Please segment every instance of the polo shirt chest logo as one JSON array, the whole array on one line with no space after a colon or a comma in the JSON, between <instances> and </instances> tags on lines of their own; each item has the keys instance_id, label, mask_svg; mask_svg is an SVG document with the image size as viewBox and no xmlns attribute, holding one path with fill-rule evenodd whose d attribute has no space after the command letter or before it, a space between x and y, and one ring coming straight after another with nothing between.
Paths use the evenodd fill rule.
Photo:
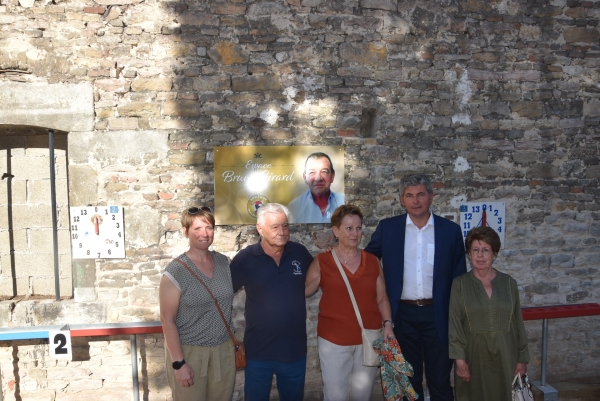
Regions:
<instances>
[{"instance_id":1,"label":"polo shirt chest logo","mask_svg":"<svg viewBox=\"0 0 600 401\"><path fill-rule=\"evenodd\" d=\"M302 272L300 266L302 265L296 260L295 260L290 263L294 266L293 270L293 274L296 275L302 275Z\"/></svg>"}]
</instances>

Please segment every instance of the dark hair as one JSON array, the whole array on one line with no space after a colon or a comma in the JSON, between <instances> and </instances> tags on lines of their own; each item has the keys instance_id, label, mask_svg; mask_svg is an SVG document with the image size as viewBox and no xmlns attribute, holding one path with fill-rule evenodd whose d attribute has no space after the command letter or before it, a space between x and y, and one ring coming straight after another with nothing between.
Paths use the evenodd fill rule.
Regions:
<instances>
[{"instance_id":1,"label":"dark hair","mask_svg":"<svg viewBox=\"0 0 600 401\"><path fill-rule=\"evenodd\" d=\"M304 172L306 172L306 165L309 159L314 158L316 159L321 158L326 158L329 162L330 166L331 174L334 174L335 172L332 162L330 158L326 153L320 152L315 152L310 154L307 158L305 162L305 165Z\"/></svg>"},{"instance_id":2,"label":"dark hair","mask_svg":"<svg viewBox=\"0 0 600 401\"><path fill-rule=\"evenodd\" d=\"M183 211L181 217L181 224L187 231L192 226L193 220L197 218L206 220L211 226L215 227L215 220L214 215L204 207L193 206ZM194 210L194 209L198 211L190 213L189 210Z\"/></svg>"},{"instance_id":3,"label":"dark hair","mask_svg":"<svg viewBox=\"0 0 600 401\"><path fill-rule=\"evenodd\" d=\"M501 241L499 236L495 230L490 227L477 227L472 229L471 229L467 235L465 243L466 250L468 254L470 252L473 241L481 241L485 242L490 245L494 254L496 254L499 252L501 245Z\"/></svg>"},{"instance_id":4,"label":"dark hair","mask_svg":"<svg viewBox=\"0 0 600 401\"><path fill-rule=\"evenodd\" d=\"M341 225L343 218L348 215L355 215L359 217L362 224L363 215L359 207L350 204L346 204L336 208L331 218L331 222L332 226L339 228Z\"/></svg>"},{"instance_id":5,"label":"dark hair","mask_svg":"<svg viewBox=\"0 0 600 401\"><path fill-rule=\"evenodd\" d=\"M406 176L402 177L400 183L400 196L403 196L405 191L408 187L413 186L423 185L426 187L427 191L430 195L433 194L433 187L431 182L429 178L424 174L413 174Z\"/></svg>"}]
</instances>

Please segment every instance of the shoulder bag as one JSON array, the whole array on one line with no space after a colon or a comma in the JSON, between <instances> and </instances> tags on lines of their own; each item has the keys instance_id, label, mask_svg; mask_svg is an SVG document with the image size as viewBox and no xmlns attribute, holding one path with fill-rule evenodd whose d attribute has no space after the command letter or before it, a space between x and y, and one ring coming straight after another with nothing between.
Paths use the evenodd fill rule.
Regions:
<instances>
[{"instance_id":1,"label":"shoulder bag","mask_svg":"<svg viewBox=\"0 0 600 401\"><path fill-rule=\"evenodd\" d=\"M246 363L245 348L243 342L240 340L235 339L230 327L219 305L217 300L212 293L208 287L203 281L186 263L179 259L175 259L180 263L204 286L213 300L220 315L226 327L230 337L233 343L235 351L235 361L236 369L242 369L246 367Z\"/></svg>"},{"instance_id":2,"label":"shoulder bag","mask_svg":"<svg viewBox=\"0 0 600 401\"><path fill-rule=\"evenodd\" d=\"M334 249L332 249L331 252L337 266L347 287L356 315L361 331L363 350L363 366L380 366L379 358L375 352L372 345L375 340L383 337L383 328L375 330L364 328L361 316L350 284L338 258Z\"/></svg>"}]
</instances>

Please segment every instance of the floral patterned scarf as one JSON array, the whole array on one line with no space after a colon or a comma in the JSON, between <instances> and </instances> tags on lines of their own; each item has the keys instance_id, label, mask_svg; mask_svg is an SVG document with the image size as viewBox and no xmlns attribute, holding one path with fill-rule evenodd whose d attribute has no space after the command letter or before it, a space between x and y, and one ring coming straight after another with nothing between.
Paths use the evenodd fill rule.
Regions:
<instances>
[{"instance_id":1,"label":"floral patterned scarf","mask_svg":"<svg viewBox=\"0 0 600 401\"><path fill-rule=\"evenodd\" d=\"M408 378L413 376L413 368L403 357L398 341L394 338L390 338L385 343L381 337L373 343L373 347L378 356L381 363L381 373L383 390L386 401L401 401L405 395L411 401L418 400L419 396L414 390Z\"/></svg>"}]
</instances>

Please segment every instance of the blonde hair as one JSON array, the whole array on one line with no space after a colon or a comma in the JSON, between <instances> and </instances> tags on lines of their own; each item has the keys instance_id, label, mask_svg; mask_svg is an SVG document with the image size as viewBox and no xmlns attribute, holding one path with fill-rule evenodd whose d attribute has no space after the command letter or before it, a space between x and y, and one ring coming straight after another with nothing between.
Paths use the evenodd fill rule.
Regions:
<instances>
[{"instance_id":1,"label":"blonde hair","mask_svg":"<svg viewBox=\"0 0 600 401\"><path fill-rule=\"evenodd\" d=\"M215 219L209 208L207 207L192 206L182 212L181 219L181 225L188 231L193 223L193 220L197 218L202 219L208 222L211 226L215 227Z\"/></svg>"}]
</instances>

